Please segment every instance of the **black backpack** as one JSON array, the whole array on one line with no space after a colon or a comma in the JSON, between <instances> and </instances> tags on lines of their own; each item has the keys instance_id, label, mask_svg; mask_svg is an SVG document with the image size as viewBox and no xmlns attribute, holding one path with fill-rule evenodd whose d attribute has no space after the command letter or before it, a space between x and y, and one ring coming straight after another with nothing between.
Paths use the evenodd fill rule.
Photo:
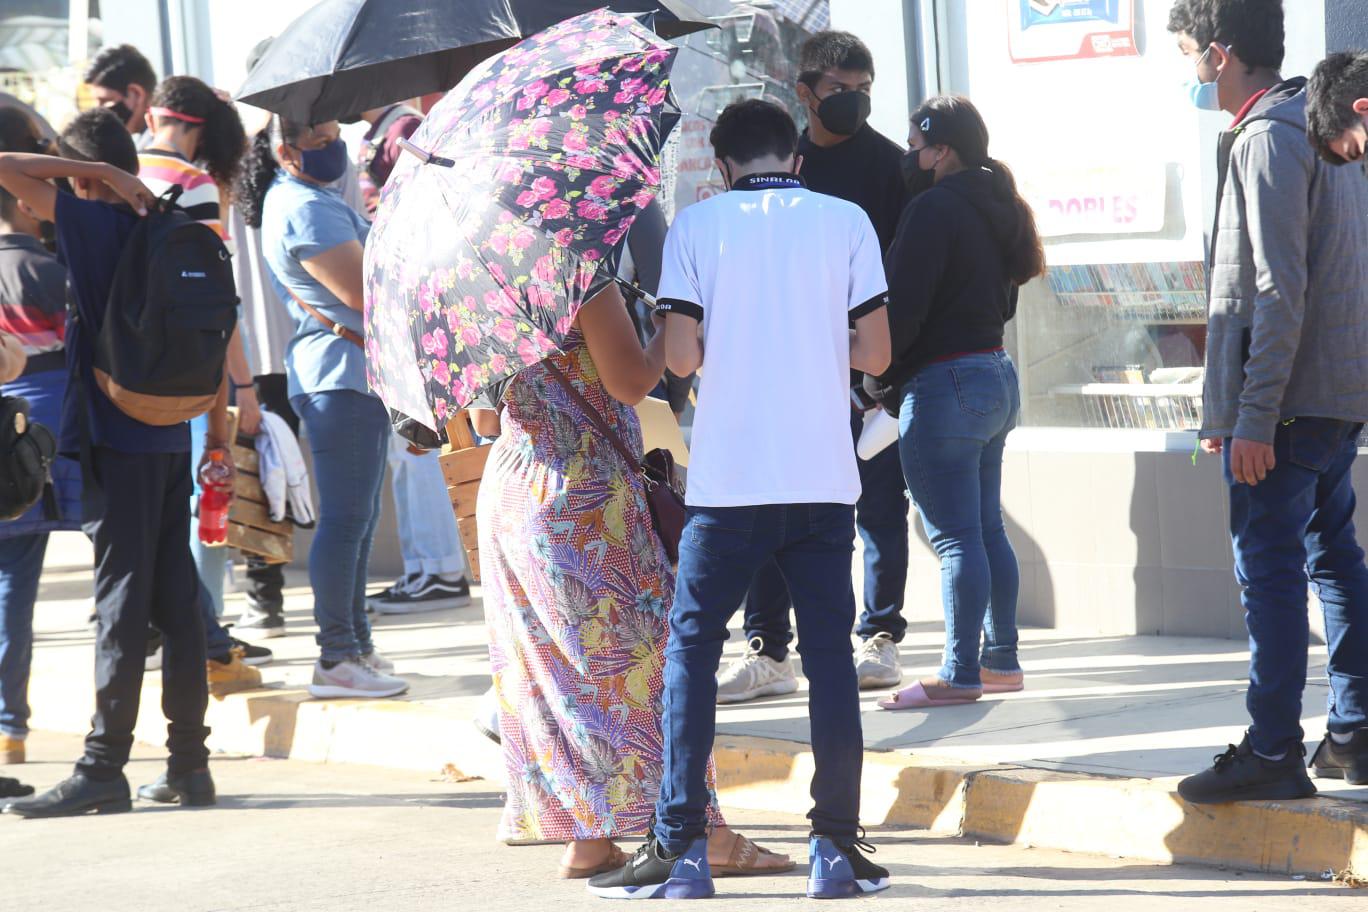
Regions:
<instances>
[{"instance_id":1,"label":"black backpack","mask_svg":"<svg viewBox=\"0 0 1368 912\"><path fill-rule=\"evenodd\" d=\"M100 389L121 411L147 425L166 426L184 422L207 412L214 403L222 381L228 343L236 324L238 303L228 250L215 232L174 207L182 188L174 186L134 229L123 250L112 283L106 313L94 341L94 374Z\"/></svg>"},{"instance_id":2,"label":"black backpack","mask_svg":"<svg viewBox=\"0 0 1368 912\"><path fill-rule=\"evenodd\" d=\"M50 469L56 453L56 441L51 431L43 425L28 421L29 402L21 397L0 396L0 520L13 520L23 515L46 494L48 498L50 518L55 518L56 502L50 488Z\"/></svg>"}]
</instances>

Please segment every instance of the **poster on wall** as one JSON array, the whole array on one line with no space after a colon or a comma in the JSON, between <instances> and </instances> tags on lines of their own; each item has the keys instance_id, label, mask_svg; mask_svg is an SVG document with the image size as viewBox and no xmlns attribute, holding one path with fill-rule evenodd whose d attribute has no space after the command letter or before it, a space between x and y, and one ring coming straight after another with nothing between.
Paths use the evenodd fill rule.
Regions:
<instances>
[{"instance_id":1,"label":"poster on wall","mask_svg":"<svg viewBox=\"0 0 1368 912\"><path fill-rule=\"evenodd\" d=\"M1017 172L1023 194L1034 210L1040 235L1048 238L1091 235L1124 236L1158 232L1164 228L1166 216L1167 165L1160 161L1129 163L1100 163L1089 166L1064 166L1045 163Z\"/></svg>"},{"instance_id":2,"label":"poster on wall","mask_svg":"<svg viewBox=\"0 0 1368 912\"><path fill-rule=\"evenodd\" d=\"M1005 0L1008 13L1009 51L1013 63L1026 63L1139 55L1136 38L1134 0Z\"/></svg>"}]
</instances>

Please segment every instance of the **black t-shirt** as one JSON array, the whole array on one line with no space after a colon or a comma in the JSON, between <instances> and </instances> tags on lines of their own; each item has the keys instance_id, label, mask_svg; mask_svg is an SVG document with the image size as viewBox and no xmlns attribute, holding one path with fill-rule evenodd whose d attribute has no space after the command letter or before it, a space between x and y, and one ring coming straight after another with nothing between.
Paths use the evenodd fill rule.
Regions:
<instances>
[{"instance_id":1,"label":"black t-shirt","mask_svg":"<svg viewBox=\"0 0 1368 912\"><path fill-rule=\"evenodd\" d=\"M859 132L838 145L826 148L815 145L806 132L800 137L798 152L804 158L800 173L812 191L837 197L860 205L873 223L882 251L886 254L893 241L902 212L908 200L901 169L902 148L866 124Z\"/></svg>"},{"instance_id":2,"label":"black t-shirt","mask_svg":"<svg viewBox=\"0 0 1368 912\"><path fill-rule=\"evenodd\" d=\"M874 225L882 253L886 254L894 241L902 212L908 201L901 165L903 150L893 142L866 124L850 138L833 147L822 147L813 143L806 131L800 136L798 152L802 157L800 173L812 191L840 198L860 206ZM851 386L859 386L862 378L860 372L851 370Z\"/></svg>"}]
</instances>

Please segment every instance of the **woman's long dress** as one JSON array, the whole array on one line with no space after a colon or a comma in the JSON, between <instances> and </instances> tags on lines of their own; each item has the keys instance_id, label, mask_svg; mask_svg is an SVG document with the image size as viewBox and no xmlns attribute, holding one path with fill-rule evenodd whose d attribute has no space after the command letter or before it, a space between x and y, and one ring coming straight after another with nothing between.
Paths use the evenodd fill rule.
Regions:
<instances>
[{"instance_id":1,"label":"woman's long dress","mask_svg":"<svg viewBox=\"0 0 1368 912\"><path fill-rule=\"evenodd\" d=\"M523 370L503 394L502 435L494 444L481 486L478 509L483 590L509 791L498 838L507 841L580 839L642 836L649 827L662 775L661 692L668 617L675 579L652 525L642 483L542 365ZM567 353L549 359L639 457L643 441L635 412L607 394L586 346L577 336L566 342ZM716 824L722 822L714 801L711 816Z\"/></svg>"}]
</instances>

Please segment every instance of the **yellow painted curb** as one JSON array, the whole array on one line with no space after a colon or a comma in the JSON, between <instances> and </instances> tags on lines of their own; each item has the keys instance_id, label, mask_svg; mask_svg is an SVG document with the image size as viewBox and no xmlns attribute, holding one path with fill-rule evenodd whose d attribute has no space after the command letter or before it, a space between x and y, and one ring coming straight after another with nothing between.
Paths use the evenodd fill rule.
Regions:
<instances>
[{"instance_id":1,"label":"yellow painted curb","mask_svg":"<svg viewBox=\"0 0 1368 912\"><path fill-rule=\"evenodd\" d=\"M1318 874L1327 870L1368 875L1368 803L1327 798L1196 807L1181 801L1173 791L1174 781L1115 778L1006 766L984 767L890 751L865 751L861 817L866 823L921 827L943 833L1064 850L1162 862L1194 862L1262 872ZM263 689L209 701L210 748L223 752L456 773L502 782L503 754L456 711L455 701L404 702L312 699L301 690ZM759 738L720 736L715 749L720 798L725 806L800 814L808 808L813 759L807 744ZM42 689L43 700L35 700L35 727L78 732L88 730L89 688L70 681ZM165 741L158 685L145 686L136 737L149 744Z\"/></svg>"}]
</instances>

